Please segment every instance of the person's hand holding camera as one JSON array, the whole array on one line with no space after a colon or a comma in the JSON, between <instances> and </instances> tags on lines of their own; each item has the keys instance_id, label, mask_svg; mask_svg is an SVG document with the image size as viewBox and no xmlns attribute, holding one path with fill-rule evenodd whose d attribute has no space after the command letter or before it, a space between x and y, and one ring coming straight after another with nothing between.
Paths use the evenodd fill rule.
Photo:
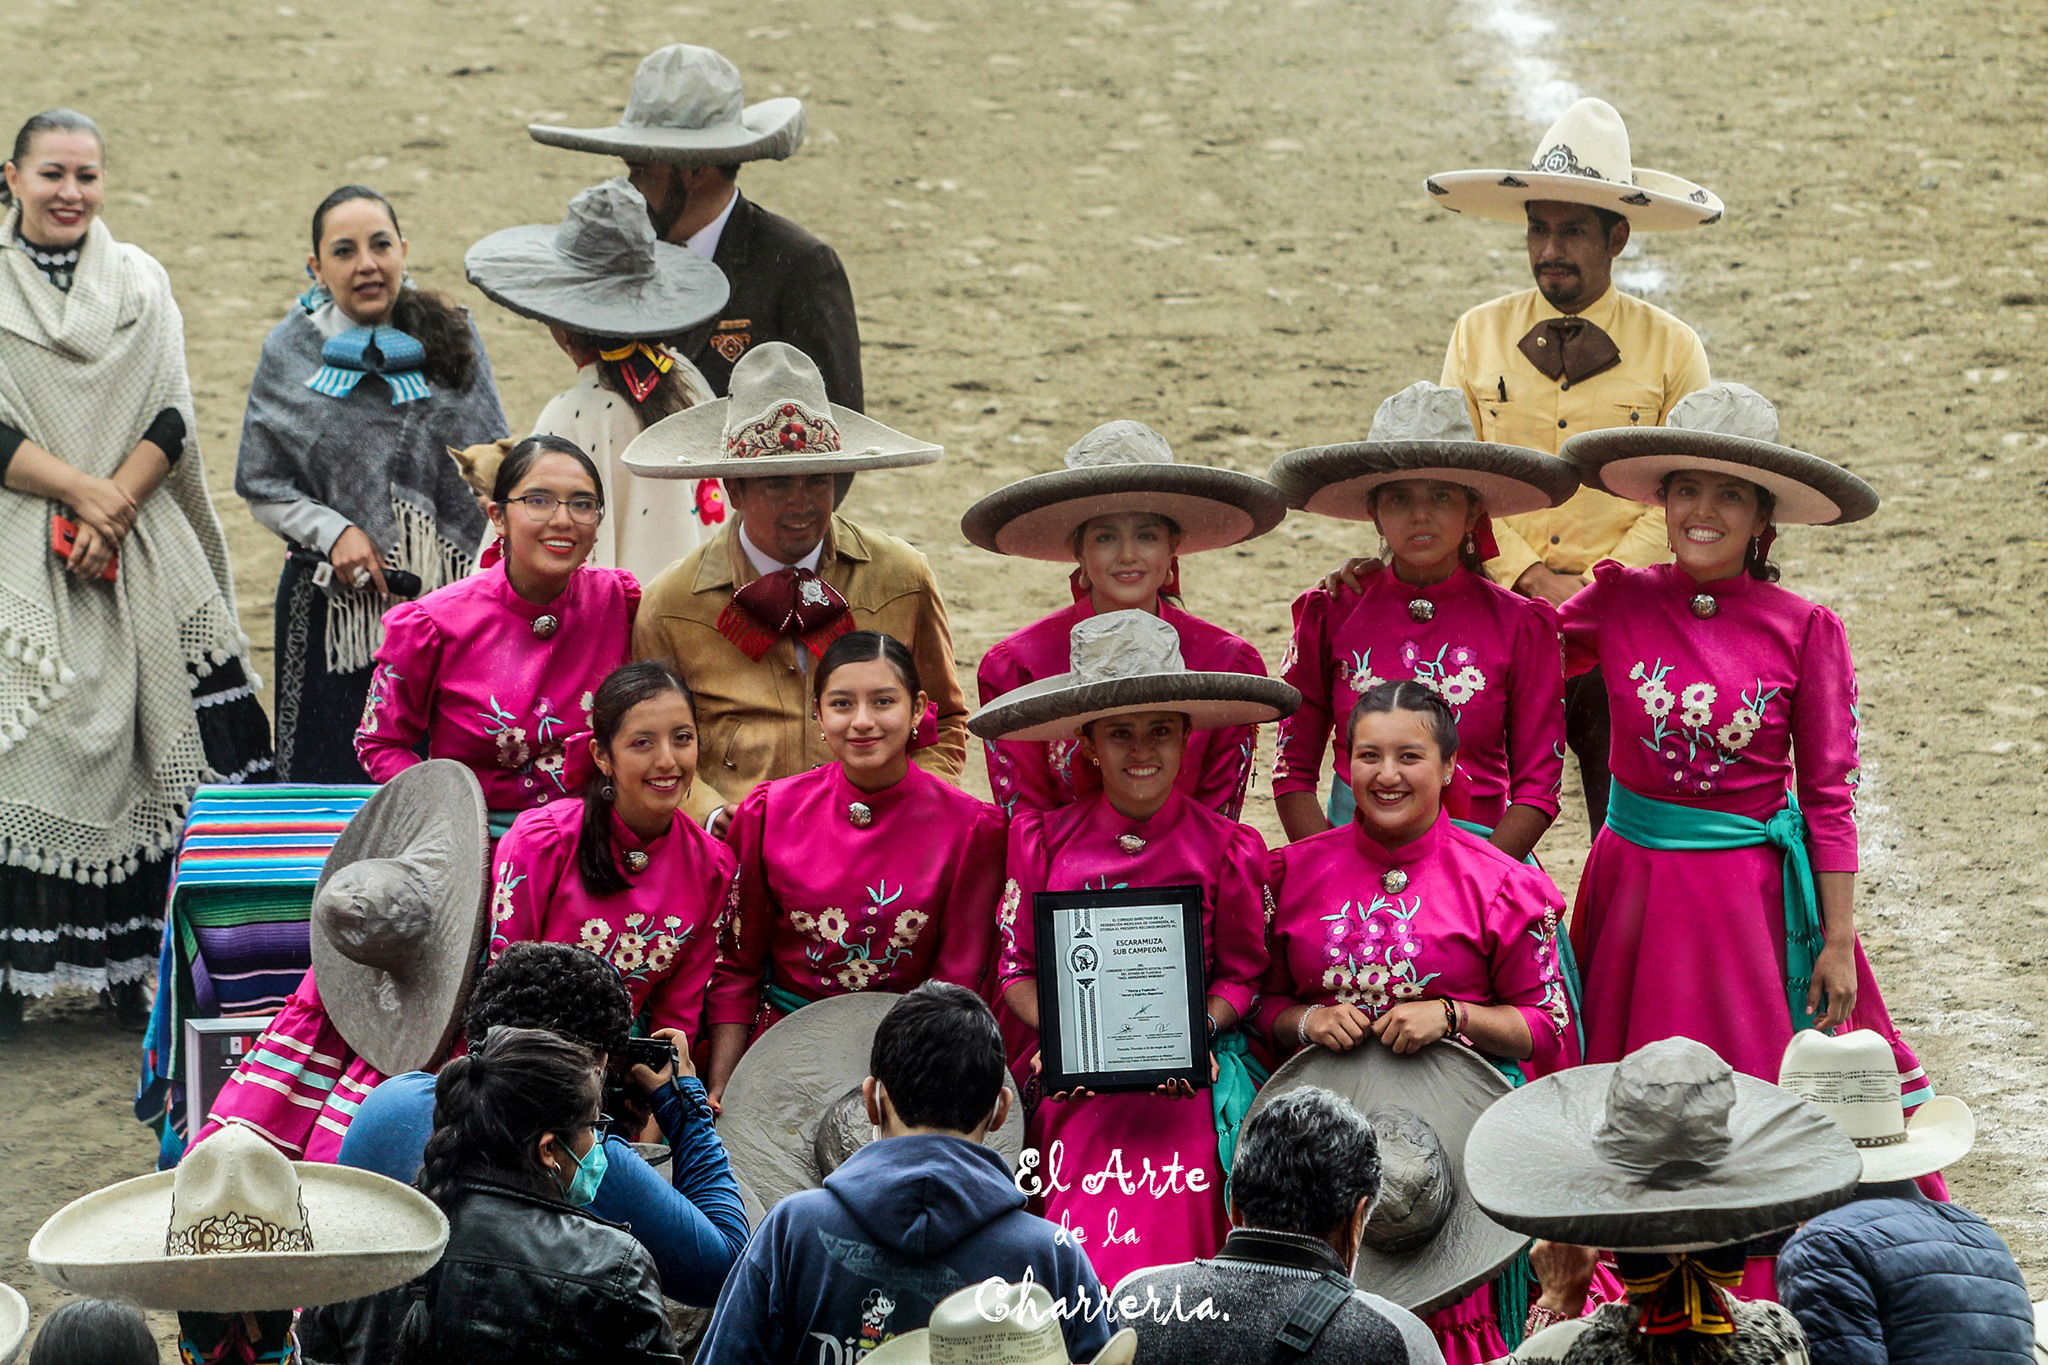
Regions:
<instances>
[{"instance_id":1,"label":"person's hand holding camera","mask_svg":"<svg viewBox=\"0 0 2048 1365\"><path fill-rule=\"evenodd\" d=\"M665 1043L669 1054L658 1068L640 1060L633 1060L628 1074L642 1090L651 1094L676 1079L678 1075L695 1077L696 1073L690 1057L689 1044L685 1033L678 1029L662 1029L643 1039L629 1040L628 1057L653 1050L650 1044Z\"/></svg>"}]
</instances>

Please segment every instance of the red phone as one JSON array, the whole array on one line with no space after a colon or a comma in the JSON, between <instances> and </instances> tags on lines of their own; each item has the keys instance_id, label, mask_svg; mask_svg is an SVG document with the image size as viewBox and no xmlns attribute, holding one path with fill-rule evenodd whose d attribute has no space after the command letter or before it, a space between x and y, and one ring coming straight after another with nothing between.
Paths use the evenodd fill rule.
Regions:
<instances>
[{"instance_id":1,"label":"red phone","mask_svg":"<svg viewBox=\"0 0 2048 1365\"><path fill-rule=\"evenodd\" d=\"M52 517L51 542L52 552L61 559L69 560L75 548L77 529L76 524L59 514ZM118 552L107 564L99 576L103 581L114 582L118 575Z\"/></svg>"}]
</instances>

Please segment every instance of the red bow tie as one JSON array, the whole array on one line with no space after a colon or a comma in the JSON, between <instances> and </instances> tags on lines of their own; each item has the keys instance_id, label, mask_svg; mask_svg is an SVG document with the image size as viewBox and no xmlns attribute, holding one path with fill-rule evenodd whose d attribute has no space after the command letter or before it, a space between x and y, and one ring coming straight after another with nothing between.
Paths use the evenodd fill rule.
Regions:
<instances>
[{"instance_id":1,"label":"red bow tie","mask_svg":"<svg viewBox=\"0 0 2048 1365\"><path fill-rule=\"evenodd\" d=\"M830 584L810 569L785 568L763 576L737 590L718 621L720 631L756 663L782 638L798 638L814 656L820 656L833 640L853 629L844 597Z\"/></svg>"}]
</instances>

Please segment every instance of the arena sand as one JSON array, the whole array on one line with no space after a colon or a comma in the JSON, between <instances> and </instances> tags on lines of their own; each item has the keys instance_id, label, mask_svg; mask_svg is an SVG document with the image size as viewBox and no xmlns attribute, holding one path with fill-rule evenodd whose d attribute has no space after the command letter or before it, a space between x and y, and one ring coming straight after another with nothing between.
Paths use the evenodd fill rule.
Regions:
<instances>
[{"instance_id":1,"label":"arena sand","mask_svg":"<svg viewBox=\"0 0 2048 1365\"><path fill-rule=\"evenodd\" d=\"M1853 466L1885 495L1872 522L1782 538L1786 581L1843 613L1862 667L1864 859L1858 918L1894 1014L1942 1088L1973 1103L1980 1147L1952 1173L1958 1197L1991 1218L2037 1277L2048 1263L2044 815L2044 463L2048 418L2039 350L2048 303L2048 197L2038 110L2018 97L2048 80L2048 12L2015 3L1785 5L1651 0L1589 16L1561 0L998 3L780 1L744 5L307 3L11 0L7 124L52 103L90 110L110 135L109 226L166 263L185 311L202 446L236 558L244 627L267 648L279 545L244 513L230 479L243 395L262 338L300 287L310 207L337 183L367 181L396 199L421 284L451 291L477 311L515 424L571 378L544 332L486 303L461 280L464 247L499 226L556 219L566 199L616 166L528 142L526 122L609 122L641 54L667 40L709 43L739 62L752 95L805 98L810 140L796 160L747 169L747 192L820 233L843 253L860 306L870 407L884 420L947 445L938 470L864 476L848 510L925 548L949 598L963 676L990 642L1067 599L1056 568L997 560L963 544L957 514L980 491L1044 467L1096 422L1125 415L1157 425L1183 458L1258 471L1285 448L1362 435L1381 396L1438 370L1449 326L1463 308L1528 282L1518 232L1433 209L1419 182L1432 169L1515 163L1573 90L1608 97L1628 118L1638 161L1710 184L1731 206L1725 223L1691 235L1646 237L1628 276L1701 330L1716 370L1778 400L1788 440ZM151 1167L152 1140L129 1115L137 1044L76 999L36 1006L24 1037L0 1049L0 1272L44 1314L62 1300L25 1262L29 1234L65 1200ZM1371 549L1357 528L1298 516L1262 542L1188 563L1189 607L1251 637L1277 666L1295 593L1343 555ZM1569 891L1586 836L1571 806L1543 853ZM1251 818L1277 832L1262 780Z\"/></svg>"}]
</instances>

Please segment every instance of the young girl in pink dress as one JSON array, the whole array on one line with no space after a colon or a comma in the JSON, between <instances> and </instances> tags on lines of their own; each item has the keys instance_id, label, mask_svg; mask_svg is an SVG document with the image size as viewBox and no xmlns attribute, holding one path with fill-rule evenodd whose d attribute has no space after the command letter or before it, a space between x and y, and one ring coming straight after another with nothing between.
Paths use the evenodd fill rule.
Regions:
<instances>
[{"instance_id":1,"label":"young girl in pink dress","mask_svg":"<svg viewBox=\"0 0 2048 1365\"><path fill-rule=\"evenodd\" d=\"M1516 1081L1577 1064L1578 1046L1556 951L1562 898L1542 870L1517 861L1484 839L1454 826L1442 806L1465 756L1453 710L1435 688L1409 680L1377 684L1356 703L1348 720L1346 760L1356 805L1352 822L1274 851L1267 870L1273 908L1267 932L1270 965L1262 984L1254 1026L1281 1058L1310 1045L1342 1052L1361 1046L1386 1046L1405 1054L1453 1035L1490 1057ZM1507 1354L1492 1285L1488 1285L1426 1318L1451 1365L1475 1365Z\"/></svg>"},{"instance_id":2,"label":"young girl in pink dress","mask_svg":"<svg viewBox=\"0 0 2048 1365\"><path fill-rule=\"evenodd\" d=\"M425 738L428 756L456 758L477 773L500 836L519 812L575 798L588 778L590 715L597 686L626 660L640 586L629 572L586 565L605 511L597 470L581 449L558 437L534 436L516 446L500 466L489 514L502 542L503 561L390 611L355 745L363 769L380 784L420 759L415 747Z\"/></svg>"},{"instance_id":3,"label":"young girl in pink dress","mask_svg":"<svg viewBox=\"0 0 2048 1365\"><path fill-rule=\"evenodd\" d=\"M1554 613L1548 604L1495 586L1478 570L1490 543L1489 518L1557 506L1578 486L1571 466L1541 452L1475 440L1464 396L1456 390L1419 382L1381 404L1366 441L1292 451L1277 460L1270 474L1293 506L1331 517L1372 523L1385 542L1384 563L1356 592L1312 587L1293 604L1294 631L1281 674L1303 694L1302 708L1278 727L1273 783L1277 810L1291 840L1350 823L1352 804L1344 724L1359 697L1382 681L1414 678L1437 692L1456 716L1460 758L1443 803L1449 814L1517 859L1526 857L1557 814L1565 748L1563 690ZM1327 744L1332 777L1327 817L1315 800Z\"/></svg>"},{"instance_id":4,"label":"young girl in pink dress","mask_svg":"<svg viewBox=\"0 0 2048 1365\"><path fill-rule=\"evenodd\" d=\"M998 553L1073 565L1074 604L1010 635L985 653L977 672L979 698L984 707L1024 684L1067 671L1069 634L1077 623L1103 612L1134 609L1155 614L1174 629L1189 669L1266 675L1266 664L1251 643L1184 610L1179 604L1179 556L1239 543L1270 531L1286 514L1278 494L1265 480L1223 469L1178 464L1160 434L1134 421L1115 421L1093 430L1066 453L1066 469L1028 477L981 498L962 518L963 532L972 543ZM1071 736L1048 742L993 740L986 744L991 790L1005 811L1053 809L1101 789ZM1177 789L1234 821L1241 810L1256 742L1256 726L1197 729L1189 734Z\"/></svg>"},{"instance_id":5,"label":"young girl in pink dress","mask_svg":"<svg viewBox=\"0 0 2048 1365\"><path fill-rule=\"evenodd\" d=\"M1252 1096L1238 1025L1252 1007L1264 969L1264 844L1257 832L1198 803L1176 785L1190 732L1198 726L1251 725L1283 715L1295 704L1292 688L1266 677L1185 669L1173 627L1150 613L1126 610L1087 618L1072 629L1070 671L1029 685L981 709L968 728L983 739L1075 737L1081 760L1099 773L1101 791L1050 811L1020 810L1010 826L1009 875L997 918L1002 941L997 980L1007 1008L1026 1030L1013 1044L1012 1064L1030 1105L1026 1138L1041 1154L1042 1212L1078 1235L1105 1286L1137 1269L1210 1255L1229 1230L1218 1132L1234 1135ZM1183 885L1201 889L1206 1012L1221 1083L1207 1095L1172 1086L1144 1092L1041 1094L1037 1085L1039 1008L1033 896L1040 892ZM1146 1162L1157 1172L1178 1164L1180 1176L1139 1183Z\"/></svg>"},{"instance_id":6,"label":"young girl in pink dress","mask_svg":"<svg viewBox=\"0 0 2048 1365\"><path fill-rule=\"evenodd\" d=\"M493 861L491 961L513 942L532 941L566 943L592 952L615 967L628 991L635 1016L645 1016L648 1033L674 1028L696 1041L705 993L715 964L718 925L733 901L736 863L732 850L697 826L679 807L696 774L698 749L693 699L684 683L660 663L642 662L619 668L595 690L589 755L596 771L578 802L559 801L521 813L498 845Z\"/></svg>"},{"instance_id":7,"label":"young girl in pink dress","mask_svg":"<svg viewBox=\"0 0 2048 1365\"><path fill-rule=\"evenodd\" d=\"M1002 881L1005 831L999 810L909 762L909 748L929 703L909 650L892 636L856 630L831 643L818 661L813 682L816 716L835 763L757 786L737 807L727 836L738 853L737 908L709 994L707 1091L715 1103L751 1040L786 1014L825 997L864 991L904 992L935 978L984 994L995 951L994 908Z\"/></svg>"}]
</instances>

